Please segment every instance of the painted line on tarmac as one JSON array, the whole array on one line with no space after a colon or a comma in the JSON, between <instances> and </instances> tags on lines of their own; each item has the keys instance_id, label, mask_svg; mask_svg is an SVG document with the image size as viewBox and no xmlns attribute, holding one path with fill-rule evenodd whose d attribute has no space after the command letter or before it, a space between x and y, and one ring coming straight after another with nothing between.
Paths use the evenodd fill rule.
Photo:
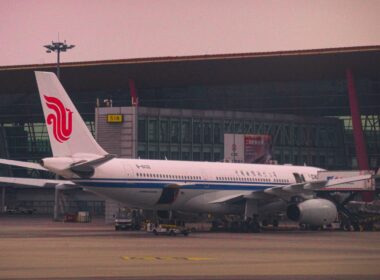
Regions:
<instances>
[{"instance_id":1,"label":"painted line on tarmac","mask_svg":"<svg viewBox=\"0 0 380 280\"><path fill-rule=\"evenodd\" d=\"M201 257L195 257L167 256L144 256L140 257L134 256L122 256L121 258L126 261L206 261L215 260L215 258Z\"/></svg>"}]
</instances>

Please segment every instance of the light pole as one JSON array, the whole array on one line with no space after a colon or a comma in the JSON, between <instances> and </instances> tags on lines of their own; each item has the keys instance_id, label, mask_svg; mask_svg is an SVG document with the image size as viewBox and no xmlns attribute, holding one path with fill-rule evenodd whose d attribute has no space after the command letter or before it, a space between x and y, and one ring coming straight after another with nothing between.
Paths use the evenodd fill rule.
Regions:
<instances>
[{"instance_id":1,"label":"light pole","mask_svg":"<svg viewBox=\"0 0 380 280\"><path fill-rule=\"evenodd\" d=\"M56 52L57 54L57 77L59 81L60 79L60 53L62 52L66 52L66 51L75 47L75 45L67 45L66 42L67 41L61 42L60 41L56 42L52 41L52 45L45 45L43 46L47 49L46 53ZM54 217L54 221L58 221L59 211L59 203L60 189L58 188L58 184L55 188L55 192ZM56 179L58 179L59 178L57 174Z\"/></svg>"},{"instance_id":2,"label":"light pole","mask_svg":"<svg viewBox=\"0 0 380 280\"><path fill-rule=\"evenodd\" d=\"M66 52L66 51L75 47L75 45L67 45L66 40L63 42L54 42L53 40L51 45L44 45L44 47L48 50L46 51L47 53L56 52L57 54L57 76L60 81L60 53L62 52Z\"/></svg>"}]
</instances>

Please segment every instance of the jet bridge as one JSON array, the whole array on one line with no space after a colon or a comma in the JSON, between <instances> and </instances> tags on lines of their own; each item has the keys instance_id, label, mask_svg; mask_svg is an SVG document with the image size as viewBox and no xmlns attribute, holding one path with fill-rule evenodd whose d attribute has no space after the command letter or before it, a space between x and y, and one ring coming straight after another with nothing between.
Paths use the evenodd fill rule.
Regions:
<instances>
[{"instance_id":1,"label":"jet bridge","mask_svg":"<svg viewBox=\"0 0 380 280\"><path fill-rule=\"evenodd\" d=\"M367 215L368 213L358 211L352 207L352 203L357 203L362 204L363 202L362 194L370 192L375 192L375 188L376 188L374 176L371 179L363 181L359 181L337 185L331 187L327 187L317 192L317 196L331 200L336 204L339 215L339 221L343 230L350 230L352 227L355 231L364 230L371 230L375 221L379 220L380 215ZM318 173L318 179L323 180L338 179L369 174L374 175L375 173L369 170L364 170L360 171L322 171Z\"/></svg>"}]
</instances>

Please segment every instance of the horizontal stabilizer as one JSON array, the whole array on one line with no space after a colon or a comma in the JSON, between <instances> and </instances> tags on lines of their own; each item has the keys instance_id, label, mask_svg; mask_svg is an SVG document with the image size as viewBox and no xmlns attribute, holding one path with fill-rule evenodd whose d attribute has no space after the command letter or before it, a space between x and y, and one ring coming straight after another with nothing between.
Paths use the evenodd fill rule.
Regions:
<instances>
[{"instance_id":1,"label":"horizontal stabilizer","mask_svg":"<svg viewBox=\"0 0 380 280\"><path fill-rule=\"evenodd\" d=\"M0 177L0 184L7 184L25 187L54 187L58 185L63 185L75 187L77 185L71 181L67 180L44 179L25 178L5 177Z\"/></svg>"},{"instance_id":2,"label":"horizontal stabilizer","mask_svg":"<svg viewBox=\"0 0 380 280\"><path fill-rule=\"evenodd\" d=\"M35 169L39 170L48 171L48 170L40 165L41 164L31 162L27 162L19 161L4 159L0 159L0 164L15 166L27 168L31 169Z\"/></svg>"},{"instance_id":3,"label":"horizontal stabilizer","mask_svg":"<svg viewBox=\"0 0 380 280\"><path fill-rule=\"evenodd\" d=\"M103 156L102 157L87 161L82 161L75 163L74 164L70 166L70 170L80 176L92 175L95 167L105 163L117 156L111 154L107 154Z\"/></svg>"}]
</instances>

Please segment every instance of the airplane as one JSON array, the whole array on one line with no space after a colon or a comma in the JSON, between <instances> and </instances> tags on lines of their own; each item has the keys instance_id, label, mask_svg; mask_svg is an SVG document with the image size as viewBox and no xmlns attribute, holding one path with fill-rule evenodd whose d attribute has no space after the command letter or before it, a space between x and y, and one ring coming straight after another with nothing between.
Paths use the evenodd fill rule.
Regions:
<instances>
[{"instance_id":1,"label":"airplane","mask_svg":"<svg viewBox=\"0 0 380 280\"><path fill-rule=\"evenodd\" d=\"M154 210L180 211L190 213L235 214L240 215L257 229L260 227L260 217L269 212L286 211L289 218L304 224L319 226L331 224L337 218L337 206L329 200L316 197L315 191L341 184L371 179L371 175L362 175L348 178L325 180L318 180L318 172L324 170L316 167L285 165L247 164L239 163L135 159L119 158L106 152L95 140L63 87L54 73L36 71L35 74L53 155L54 156L42 159L41 163L23 162L4 159L0 159L0 163L48 171L65 178L61 180L54 180L0 177L0 182L18 185L43 186L54 184L57 189L77 187L135 208Z\"/></svg>"}]
</instances>

